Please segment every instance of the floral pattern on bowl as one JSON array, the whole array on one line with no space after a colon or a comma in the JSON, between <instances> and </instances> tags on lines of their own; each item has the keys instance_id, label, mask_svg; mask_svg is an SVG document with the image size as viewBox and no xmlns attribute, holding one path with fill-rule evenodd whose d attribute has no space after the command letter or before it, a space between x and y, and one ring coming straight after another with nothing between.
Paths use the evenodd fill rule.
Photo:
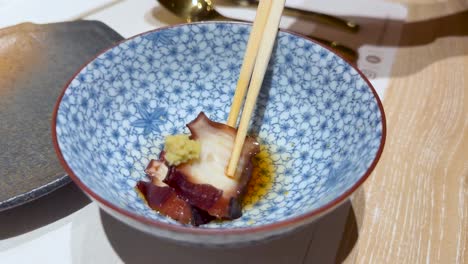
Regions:
<instances>
[{"instance_id":1,"label":"floral pattern on bowl","mask_svg":"<svg viewBox=\"0 0 468 264\"><path fill-rule=\"evenodd\" d=\"M385 137L385 123L381 104L369 82L351 65L327 49L303 37L283 31L279 32L276 44L252 120L251 134L255 134L263 147L268 150L274 169L272 186L256 203L245 208L242 217L233 221L214 222L197 228L184 226L150 209L137 194L134 188L137 181L145 178L144 169L150 160L156 158L163 147L164 137L171 134L188 132L185 125L203 111L214 121L226 122L250 30L248 24L211 22L181 25L145 33L125 41L101 54L82 69L67 86L56 108L54 133L59 157L74 181L113 215L136 227L157 235L187 242L198 242L201 236L211 237L204 243L217 244L241 242L266 238L309 222L346 199L367 177L379 158Z\"/></svg>"}]
</instances>

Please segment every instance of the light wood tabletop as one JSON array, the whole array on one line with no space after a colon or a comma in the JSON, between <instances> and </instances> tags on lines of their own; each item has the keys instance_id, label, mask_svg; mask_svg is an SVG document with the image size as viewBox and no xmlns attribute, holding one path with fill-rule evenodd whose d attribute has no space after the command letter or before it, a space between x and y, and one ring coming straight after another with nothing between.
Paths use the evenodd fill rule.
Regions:
<instances>
[{"instance_id":1,"label":"light wood tabletop","mask_svg":"<svg viewBox=\"0 0 468 264\"><path fill-rule=\"evenodd\" d=\"M468 263L468 1L459 0L437 1L408 0L401 3L408 4L408 20L403 26L400 44L391 76L391 82L383 103L387 118L387 140L383 155L374 172L361 189L355 194L347 221L345 232L336 261L347 263Z\"/></svg>"}]
</instances>

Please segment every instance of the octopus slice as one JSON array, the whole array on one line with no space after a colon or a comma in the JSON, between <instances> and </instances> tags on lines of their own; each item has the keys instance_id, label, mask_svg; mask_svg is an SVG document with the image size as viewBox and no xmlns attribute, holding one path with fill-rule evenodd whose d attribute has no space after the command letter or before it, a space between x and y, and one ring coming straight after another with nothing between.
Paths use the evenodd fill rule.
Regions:
<instances>
[{"instance_id":1,"label":"octopus slice","mask_svg":"<svg viewBox=\"0 0 468 264\"><path fill-rule=\"evenodd\" d=\"M177 221L183 224L191 224L196 226L207 223L214 219L214 217L210 216L207 212L193 206L187 202L184 198L177 194L175 190L162 181L167 175L170 169L166 166L164 159L164 154L163 152L159 160L151 160L145 171L151 182L139 181L136 186L138 190L142 195L147 203L152 209L156 210L162 214L168 216Z\"/></svg>"},{"instance_id":2,"label":"octopus slice","mask_svg":"<svg viewBox=\"0 0 468 264\"><path fill-rule=\"evenodd\" d=\"M224 219L234 219L242 216L241 205L241 200L252 174L252 157L260 151L258 143L251 137L246 138L236 172L233 178L229 177L225 174L225 170L228 164L237 131L233 128L227 125L211 121L202 111L198 117L187 125L192 134L191 138L200 142L201 146L201 151L199 159L170 168L164 182L175 189L179 195L183 197L192 205L206 211L213 216Z\"/></svg>"}]
</instances>

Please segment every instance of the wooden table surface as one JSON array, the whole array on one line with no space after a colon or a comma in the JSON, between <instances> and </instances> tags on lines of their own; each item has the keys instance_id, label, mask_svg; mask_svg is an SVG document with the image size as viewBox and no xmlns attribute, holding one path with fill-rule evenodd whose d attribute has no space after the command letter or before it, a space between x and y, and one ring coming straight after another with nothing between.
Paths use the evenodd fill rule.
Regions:
<instances>
[{"instance_id":1,"label":"wooden table surface","mask_svg":"<svg viewBox=\"0 0 468 264\"><path fill-rule=\"evenodd\" d=\"M336 262L353 263L468 263L468 1L458 0L408 0L403 2L409 6L408 20L403 27L400 45L391 76L391 83L383 103L387 117L388 132L384 153L374 172L361 189L354 196L344 235Z\"/></svg>"}]
</instances>

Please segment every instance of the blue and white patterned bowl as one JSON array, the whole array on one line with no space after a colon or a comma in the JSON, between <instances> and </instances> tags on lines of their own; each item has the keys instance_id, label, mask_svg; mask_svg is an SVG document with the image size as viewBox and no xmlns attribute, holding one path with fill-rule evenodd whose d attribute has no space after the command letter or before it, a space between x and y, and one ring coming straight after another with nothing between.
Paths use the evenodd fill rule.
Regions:
<instances>
[{"instance_id":1,"label":"blue and white patterned bowl","mask_svg":"<svg viewBox=\"0 0 468 264\"><path fill-rule=\"evenodd\" d=\"M214 121L224 122L227 117L250 31L250 24L214 22L180 25L148 32L129 39L102 53L78 72L59 98L54 114L53 135L58 155L71 178L93 199L110 214L134 227L158 236L185 242L218 245L254 241L279 235L310 222L334 208L349 197L370 174L382 152L385 136L385 122L383 108L373 88L358 70L326 48L298 35L282 31L278 33L277 41L252 121L252 133L258 134L258 140L269 151L274 174L271 188L254 204L246 207L241 218L233 221L215 222L197 228L180 224L151 210L138 196L134 188L137 181L146 178L143 171L150 159L156 158L163 146L164 136L188 131L184 125L203 111Z\"/></svg>"}]
</instances>

